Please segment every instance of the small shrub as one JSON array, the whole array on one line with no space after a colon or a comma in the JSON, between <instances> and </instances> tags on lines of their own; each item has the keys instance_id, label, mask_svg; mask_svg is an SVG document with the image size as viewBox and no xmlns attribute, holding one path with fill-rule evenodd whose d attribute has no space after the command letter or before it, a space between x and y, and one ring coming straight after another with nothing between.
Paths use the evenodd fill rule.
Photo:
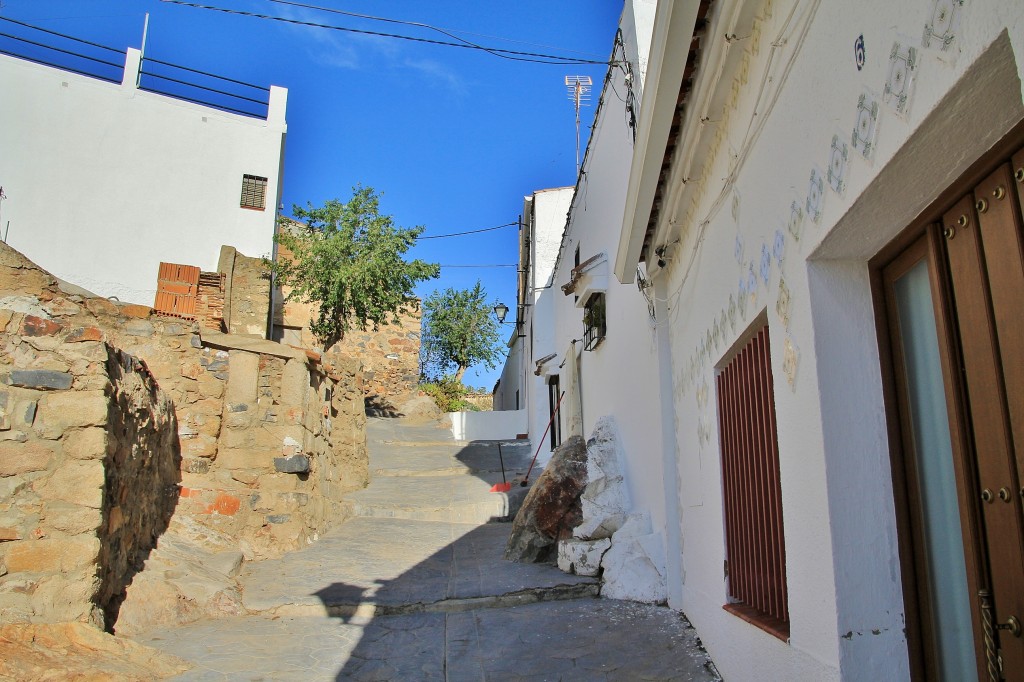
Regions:
<instances>
[{"instance_id":1,"label":"small shrub","mask_svg":"<svg viewBox=\"0 0 1024 682\"><path fill-rule=\"evenodd\" d=\"M468 392L468 388L452 375L442 377L435 381L422 383L418 387L433 399L442 412L456 412L475 409L465 398Z\"/></svg>"}]
</instances>

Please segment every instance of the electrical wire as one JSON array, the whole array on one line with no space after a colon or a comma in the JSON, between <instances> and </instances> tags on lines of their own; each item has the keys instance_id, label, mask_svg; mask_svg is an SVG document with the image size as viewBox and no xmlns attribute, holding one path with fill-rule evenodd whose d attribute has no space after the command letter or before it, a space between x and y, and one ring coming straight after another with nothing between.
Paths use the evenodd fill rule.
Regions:
<instances>
[{"instance_id":1,"label":"electrical wire","mask_svg":"<svg viewBox=\"0 0 1024 682\"><path fill-rule=\"evenodd\" d=\"M460 42L451 42L349 27L339 26L219 7L180 0L161 0L161 2L229 14L281 22L296 25L381 37L398 39L421 43L482 51L508 60L555 65L608 65L606 61L593 60L565 57L557 55L487 47L474 44L459 38Z\"/></svg>"},{"instance_id":2,"label":"electrical wire","mask_svg":"<svg viewBox=\"0 0 1024 682\"><path fill-rule=\"evenodd\" d=\"M422 28L438 32L451 38L486 51L490 52L495 48L488 48L471 42L456 34L454 29L441 28L425 23L364 14L332 8L313 5L292 0L266 0L267 2L336 14L369 20ZM511 42L515 42L553 49L561 49L556 47L506 39L501 37L476 34L464 31L458 31L462 33ZM592 54L589 53L571 50L564 50L578 54Z\"/></svg>"},{"instance_id":3,"label":"electrical wire","mask_svg":"<svg viewBox=\"0 0 1024 682\"><path fill-rule=\"evenodd\" d=\"M430 239L434 239L469 235L492 231L512 226L515 226L519 224L518 222L511 222L505 224L492 227L454 233L428 236L421 236L417 238L418 241Z\"/></svg>"},{"instance_id":4,"label":"electrical wire","mask_svg":"<svg viewBox=\"0 0 1024 682\"><path fill-rule=\"evenodd\" d=\"M440 265L441 268L502 268L513 267L517 268L519 264L485 264L467 265L459 264L457 265Z\"/></svg>"}]
</instances>

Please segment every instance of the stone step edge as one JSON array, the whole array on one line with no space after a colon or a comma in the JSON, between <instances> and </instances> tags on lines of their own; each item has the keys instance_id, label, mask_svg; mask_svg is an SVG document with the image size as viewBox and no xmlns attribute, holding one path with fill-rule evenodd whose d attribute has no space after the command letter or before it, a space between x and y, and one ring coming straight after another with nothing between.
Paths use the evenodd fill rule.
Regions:
<instances>
[{"instance_id":1,"label":"stone step edge","mask_svg":"<svg viewBox=\"0 0 1024 682\"><path fill-rule=\"evenodd\" d=\"M370 471L371 476L379 476L392 477L407 476L413 478L426 478L432 476L478 476L482 474L501 474L502 469L471 469L467 467L449 467L441 469L398 469L381 467ZM506 469L505 474L511 482L513 475L527 473L524 471Z\"/></svg>"},{"instance_id":2,"label":"stone step edge","mask_svg":"<svg viewBox=\"0 0 1024 682\"><path fill-rule=\"evenodd\" d=\"M323 616L349 619L353 618L368 619L379 617L425 613L456 613L485 608L505 608L543 602L598 598L600 594L600 583L595 582L523 589L499 595L461 598L449 598L427 603L395 604L379 604L372 602L315 604L285 604L265 609L247 609L250 615L281 617L296 617Z\"/></svg>"}]
</instances>

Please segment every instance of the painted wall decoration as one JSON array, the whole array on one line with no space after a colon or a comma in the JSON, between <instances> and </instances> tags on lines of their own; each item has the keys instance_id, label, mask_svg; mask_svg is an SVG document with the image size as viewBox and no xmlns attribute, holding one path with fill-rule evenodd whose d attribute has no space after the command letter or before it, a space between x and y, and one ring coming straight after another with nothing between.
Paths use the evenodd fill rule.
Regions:
<instances>
[{"instance_id":1,"label":"painted wall decoration","mask_svg":"<svg viewBox=\"0 0 1024 682\"><path fill-rule=\"evenodd\" d=\"M858 71L862 70L866 61L866 53L864 37L862 33L855 41L854 46L854 54L856 66Z\"/></svg>"},{"instance_id":2,"label":"painted wall decoration","mask_svg":"<svg viewBox=\"0 0 1024 682\"><path fill-rule=\"evenodd\" d=\"M879 111L879 105L877 99L867 91L861 93L858 100L856 119L851 139L852 147L860 153L862 157L870 161L874 153Z\"/></svg>"},{"instance_id":3,"label":"painted wall decoration","mask_svg":"<svg viewBox=\"0 0 1024 682\"><path fill-rule=\"evenodd\" d=\"M791 297L790 292L785 282L784 278L780 278L779 291L776 306L776 311L784 326L788 329L790 320L790 311Z\"/></svg>"},{"instance_id":4,"label":"painted wall decoration","mask_svg":"<svg viewBox=\"0 0 1024 682\"><path fill-rule=\"evenodd\" d=\"M897 39L893 44L890 55L888 76L883 93L883 100L901 116L905 116L909 108L914 79L918 65L918 53L917 48Z\"/></svg>"},{"instance_id":5,"label":"painted wall decoration","mask_svg":"<svg viewBox=\"0 0 1024 682\"><path fill-rule=\"evenodd\" d=\"M787 229L789 233L793 238L795 242L799 243L803 225L804 212L800 202L796 200L792 200L790 207L790 212L789 219L787 223Z\"/></svg>"},{"instance_id":6,"label":"painted wall decoration","mask_svg":"<svg viewBox=\"0 0 1024 682\"><path fill-rule=\"evenodd\" d=\"M944 52L950 52L954 47L960 25L962 8L965 0L933 0L933 4L931 14L925 24L923 33L922 46L928 49L937 49Z\"/></svg>"},{"instance_id":7,"label":"painted wall decoration","mask_svg":"<svg viewBox=\"0 0 1024 682\"><path fill-rule=\"evenodd\" d=\"M848 145L843 136L839 134L834 134L832 139L827 176L828 182L831 188L838 194L842 195L845 191L848 165L848 160L849 154Z\"/></svg>"},{"instance_id":8,"label":"painted wall decoration","mask_svg":"<svg viewBox=\"0 0 1024 682\"><path fill-rule=\"evenodd\" d=\"M806 202L806 211L809 218L815 223L820 222L823 210L824 194L824 177L820 168L814 166L811 171Z\"/></svg>"},{"instance_id":9,"label":"painted wall decoration","mask_svg":"<svg viewBox=\"0 0 1024 682\"><path fill-rule=\"evenodd\" d=\"M787 334L784 342L783 365L783 371L792 390L796 389L796 380L799 363L799 352L791 336Z\"/></svg>"}]
</instances>

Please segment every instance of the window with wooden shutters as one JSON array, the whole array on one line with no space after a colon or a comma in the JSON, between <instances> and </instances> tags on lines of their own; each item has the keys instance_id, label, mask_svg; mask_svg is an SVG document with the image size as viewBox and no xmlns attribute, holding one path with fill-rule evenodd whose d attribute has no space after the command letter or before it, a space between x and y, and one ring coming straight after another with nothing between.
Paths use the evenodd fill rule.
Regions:
<instances>
[{"instance_id":1,"label":"window with wooden shutters","mask_svg":"<svg viewBox=\"0 0 1024 682\"><path fill-rule=\"evenodd\" d=\"M720 434L727 561L726 566L729 602L724 606L726 610L784 640L788 640L789 632L784 535L775 410L768 328L765 323L720 371L716 378Z\"/></svg>"},{"instance_id":2,"label":"window with wooden shutters","mask_svg":"<svg viewBox=\"0 0 1024 682\"><path fill-rule=\"evenodd\" d=\"M244 208L263 210L265 206L267 178L248 174L243 174L243 181L240 206Z\"/></svg>"}]
</instances>

